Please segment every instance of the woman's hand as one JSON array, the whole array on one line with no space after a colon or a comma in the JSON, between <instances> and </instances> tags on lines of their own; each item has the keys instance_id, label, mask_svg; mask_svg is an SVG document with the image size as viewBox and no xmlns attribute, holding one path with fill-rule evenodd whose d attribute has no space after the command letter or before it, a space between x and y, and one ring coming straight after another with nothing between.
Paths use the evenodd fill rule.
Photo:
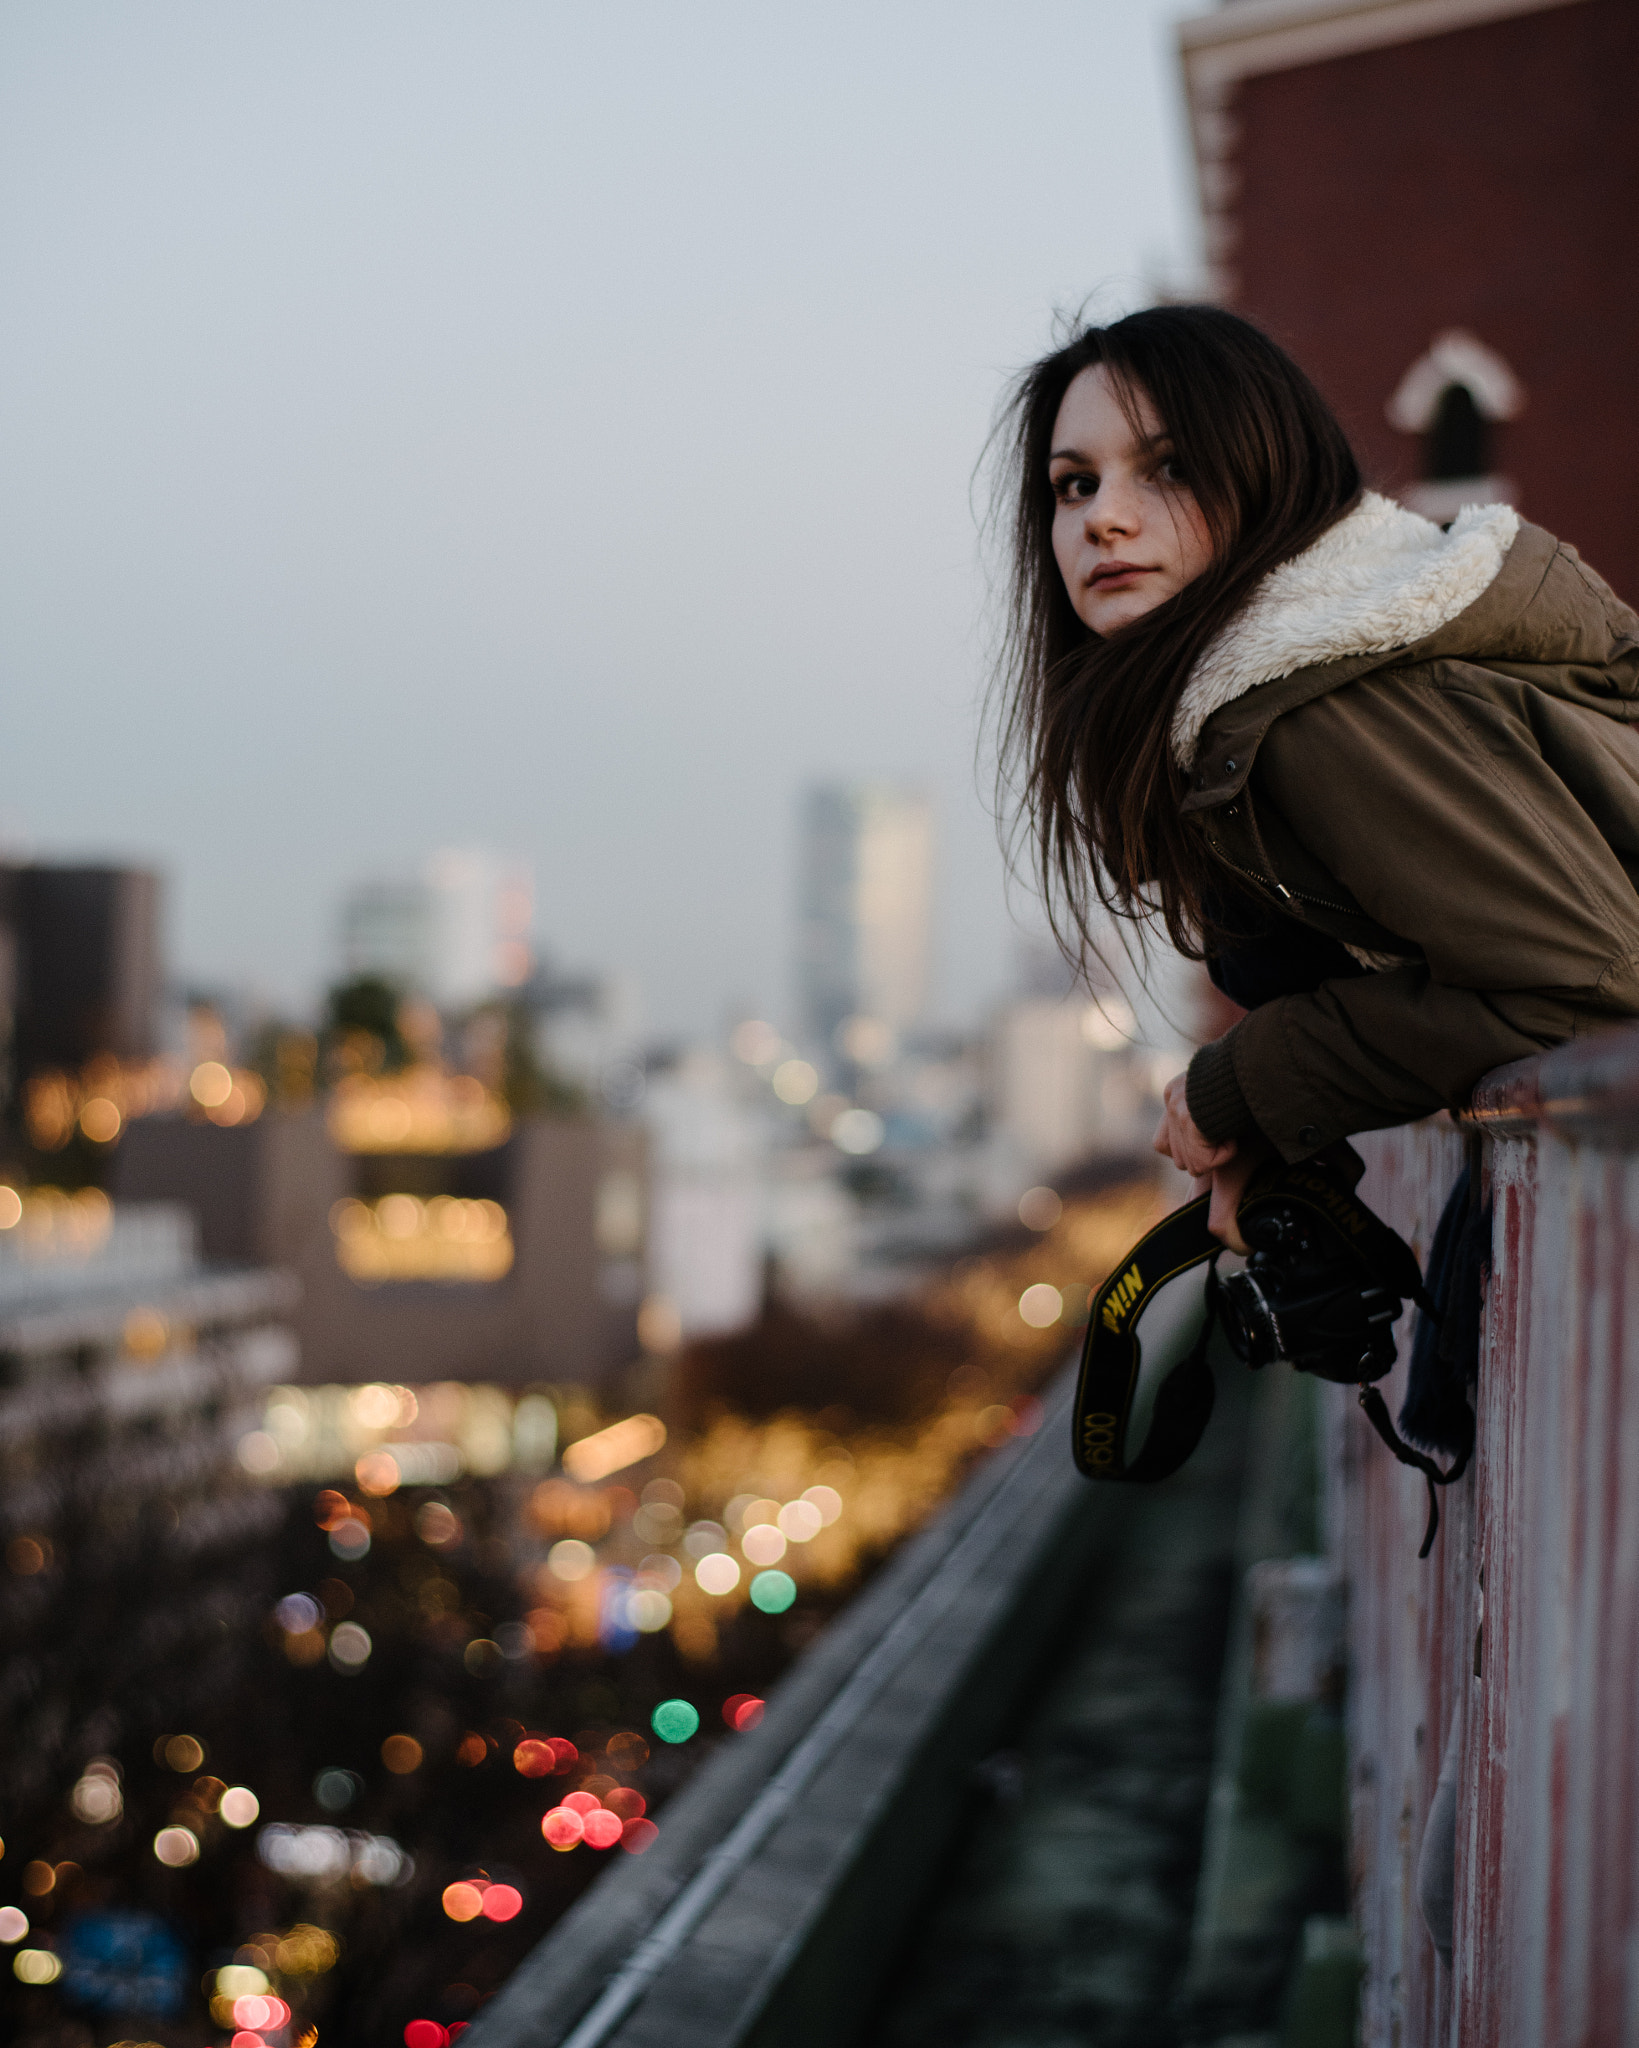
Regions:
<instances>
[{"instance_id":1,"label":"woman's hand","mask_svg":"<svg viewBox=\"0 0 1639 2048\"><path fill-rule=\"evenodd\" d=\"M1163 1114L1153 1141L1153 1148L1195 1179L1198 1194L1210 1183L1212 1195L1208 1218L1208 1229L1231 1250L1245 1255L1249 1249L1236 1226L1236 1214L1244 1188L1268 1148L1262 1142L1214 1144L1203 1135L1188 1111L1185 1074L1178 1074L1165 1085Z\"/></svg>"}]
</instances>

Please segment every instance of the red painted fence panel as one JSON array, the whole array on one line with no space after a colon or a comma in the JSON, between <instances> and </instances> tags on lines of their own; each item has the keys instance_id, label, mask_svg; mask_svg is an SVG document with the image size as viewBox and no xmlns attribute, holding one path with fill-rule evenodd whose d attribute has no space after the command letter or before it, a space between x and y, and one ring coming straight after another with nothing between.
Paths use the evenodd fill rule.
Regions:
<instances>
[{"instance_id":1,"label":"red painted fence panel","mask_svg":"<svg viewBox=\"0 0 1639 2048\"><path fill-rule=\"evenodd\" d=\"M1480 1133L1495 1219L1476 1408L1478 1442L1470 1475L1442 1495L1441 1531L1429 1561L1417 1560L1427 1502L1422 1480L1389 1459L1346 1389L1335 1390L1327 1439L1329 1538L1350 1585L1351 1739L1354 1877L1367 1963L1361 2041L1382 2048L1639 2048L1639 1354L1627 1307L1639 1286L1639 1031L1622 1030L1496 1074L1477 1091L1468 1130ZM1361 1193L1426 1256L1437 1216L1463 1162L1464 1132L1443 1119L1357 1140L1369 1168ZM1453 1971L1441 1968L1418 1909L1415 1871L1446 1741L1457 1742L1456 1914ZM1384 1389L1392 1412L1404 1393L1404 1361Z\"/></svg>"}]
</instances>

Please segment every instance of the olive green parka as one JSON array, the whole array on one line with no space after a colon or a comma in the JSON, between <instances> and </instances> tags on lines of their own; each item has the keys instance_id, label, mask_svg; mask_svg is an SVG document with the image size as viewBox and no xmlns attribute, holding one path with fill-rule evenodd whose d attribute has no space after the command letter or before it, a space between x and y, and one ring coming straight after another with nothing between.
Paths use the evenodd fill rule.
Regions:
<instances>
[{"instance_id":1,"label":"olive green parka","mask_svg":"<svg viewBox=\"0 0 1639 2048\"><path fill-rule=\"evenodd\" d=\"M1345 945L1368 972L1262 1004L1192 1060L1186 1093L1195 1124L1214 1143L1261 1134L1293 1161L1342 1136L1462 1105L1488 1070L1639 1013L1639 618L1567 547L1503 506L1468 508L1448 531L1370 493L1305 553L1272 572L1198 665L1180 701L1172 741L1191 786L1184 805L1245 893Z\"/></svg>"}]
</instances>

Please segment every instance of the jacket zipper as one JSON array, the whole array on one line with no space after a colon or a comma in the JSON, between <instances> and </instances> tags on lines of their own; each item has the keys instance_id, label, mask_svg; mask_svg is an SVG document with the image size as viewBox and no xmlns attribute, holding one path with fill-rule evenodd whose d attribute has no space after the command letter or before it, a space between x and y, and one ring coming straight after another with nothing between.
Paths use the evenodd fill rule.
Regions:
<instances>
[{"instance_id":1,"label":"jacket zipper","mask_svg":"<svg viewBox=\"0 0 1639 2048\"><path fill-rule=\"evenodd\" d=\"M1261 875L1238 864L1223 854L1218 841L1214 837L1210 840L1214 851L1223 864L1265 890L1272 888L1276 893L1290 902L1307 904L1347 916L1358 915L1358 911L1352 911L1347 907L1327 899L1290 889L1272 874Z\"/></svg>"}]
</instances>

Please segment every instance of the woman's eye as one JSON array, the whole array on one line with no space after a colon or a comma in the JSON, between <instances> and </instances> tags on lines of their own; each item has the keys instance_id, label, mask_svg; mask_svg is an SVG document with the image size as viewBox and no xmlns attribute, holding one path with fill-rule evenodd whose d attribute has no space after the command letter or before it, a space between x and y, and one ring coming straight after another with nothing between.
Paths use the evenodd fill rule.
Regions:
<instances>
[{"instance_id":1,"label":"woman's eye","mask_svg":"<svg viewBox=\"0 0 1639 2048\"><path fill-rule=\"evenodd\" d=\"M1085 473L1066 473L1055 479L1053 485L1055 495L1061 503L1081 502L1095 494L1098 488L1098 479Z\"/></svg>"},{"instance_id":2,"label":"woman's eye","mask_svg":"<svg viewBox=\"0 0 1639 2048\"><path fill-rule=\"evenodd\" d=\"M1162 481L1177 485L1187 484L1188 479L1178 458L1169 456L1159 465L1157 473Z\"/></svg>"}]
</instances>

